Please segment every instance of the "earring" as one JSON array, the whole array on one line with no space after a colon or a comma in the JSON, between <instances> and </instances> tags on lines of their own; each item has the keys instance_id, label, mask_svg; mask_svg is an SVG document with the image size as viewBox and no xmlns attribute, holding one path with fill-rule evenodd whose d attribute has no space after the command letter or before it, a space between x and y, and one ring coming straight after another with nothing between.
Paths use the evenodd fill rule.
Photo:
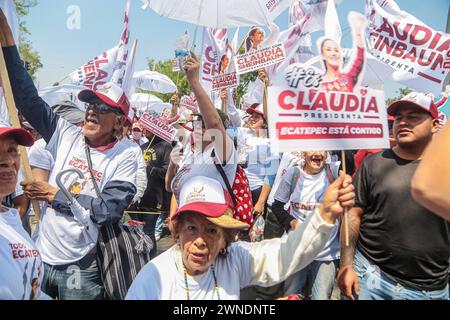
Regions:
<instances>
[{"instance_id":1,"label":"earring","mask_svg":"<svg viewBox=\"0 0 450 320\"><path fill-rule=\"evenodd\" d=\"M226 254L227 256L227 249L226 248L222 248L219 252L220 254L225 256Z\"/></svg>"}]
</instances>

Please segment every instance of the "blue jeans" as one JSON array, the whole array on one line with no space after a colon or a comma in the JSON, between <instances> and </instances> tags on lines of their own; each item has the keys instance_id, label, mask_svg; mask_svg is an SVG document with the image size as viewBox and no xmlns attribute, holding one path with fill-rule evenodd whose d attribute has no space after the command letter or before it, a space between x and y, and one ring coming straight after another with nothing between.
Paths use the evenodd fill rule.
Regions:
<instances>
[{"instance_id":1,"label":"blue jeans","mask_svg":"<svg viewBox=\"0 0 450 320\"><path fill-rule=\"evenodd\" d=\"M307 298L311 293L311 300L329 300L331 297L336 276L339 260L335 260L331 261L314 261L303 269L286 279L284 286L284 296L301 293Z\"/></svg>"},{"instance_id":2,"label":"blue jeans","mask_svg":"<svg viewBox=\"0 0 450 320\"><path fill-rule=\"evenodd\" d=\"M105 299L105 293L99 271L96 254L89 253L79 261L77 262L65 265L52 266L44 263L44 276L42 290L48 295L53 298L57 298L60 300L100 300Z\"/></svg>"},{"instance_id":3,"label":"blue jeans","mask_svg":"<svg viewBox=\"0 0 450 320\"><path fill-rule=\"evenodd\" d=\"M359 300L449 300L449 292L448 285L441 290L431 291L420 290L412 288L407 288L396 282L380 270L378 266L372 263L359 252L356 251L353 267L358 276L360 291Z\"/></svg>"}]
</instances>

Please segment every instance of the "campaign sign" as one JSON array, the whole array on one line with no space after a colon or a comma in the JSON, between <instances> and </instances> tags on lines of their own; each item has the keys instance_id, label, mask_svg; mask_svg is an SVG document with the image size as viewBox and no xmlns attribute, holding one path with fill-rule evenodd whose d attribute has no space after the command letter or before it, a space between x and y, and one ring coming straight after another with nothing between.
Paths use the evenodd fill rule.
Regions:
<instances>
[{"instance_id":1,"label":"campaign sign","mask_svg":"<svg viewBox=\"0 0 450 320\"><path fill-rule=\"evenodd\" d=\"M393 76L394 80L402 82L415 89L422 92L431 92L435 94L439 94L446 76L450 69L450 35L445 33L434 30L409 13L403 12L401 16L390 13L382 8L375 0L369 0L366 5L367 17L369 22L366 33L369 52L378 59L396 70Z\"/></svg>"},{"instance_id":2,"label":"campaign sign","mask_svg":"<svg viewBox=\"0 0 450 320\"><path fill-rule=\"evenodd\" d=\"M271 117L268 117L271 142L281 152L324 150L337 150L360 149L389 148L389 132L383 91L362 87L356 87L351 91L342 92L336 91L327 91L320 88L320 74L312 69L305 66L304 70L296 70L296 75L286 72L286 85L273 86L268 88L268 111Z\"/></svg>"},{"instance_id":3,"label":"campaign sign","mask_svg":"<svg viewBox=\"0 0 450 320\"><path fill-rule=\"evenodd\" d=\"M222 89L230 88L234 88L238 86L238 77L236 72L232 72L234 73L228 73L213 77L212 86L212 90L215 91L219 91Z\"/></svg>"},{"instance_id":4,"label":"campaign sign","mask_svg":"<svg viewBox=\"0 0 450 320\"><path fill-rule=\"evenodd\" d=\"M172 60L172 72L177 72L181 71L181 67L180 69L178 58L176 58Z\"/></svg>"},{"instance_id":5,"label":"campaign sign","mask_svg":"<svg viewBox=\"0 0 450 320\"><path fill-rule=\"evenodd\" d=\"M170 124L169 124L167 119L161 116L155 112L150 114L145 112L141 118L140 118L139 122L143 128L149 131L168 142L168 143L172 143L178 131Z\"/></svg>"},{"instance_id":6,"label":"campaign sign","mask_svg":"<svg viewBox=\"0 0 450 320\"><path fill-rule=\"evenodd\" d=\"M286 57L286 53L284 47L282 43L277 43L273 45L265 48L264 48L253 51L253 50L241 55L235 56L234 61L237 74L243 74L264 68L284 61Z\"/></svg>"},{"instance_id":7,"label":"campaign sign","mask_svg":"<svg viewBox=\"0 0 450 320\"><path fill-rule=\"evenodd\" d=\"M194 95L190 95L192 96L183 96L180 100L180 107L186 108L187 109L193 112L198 112L198 106L197 101Z\"/></svg>"}]
</instances>

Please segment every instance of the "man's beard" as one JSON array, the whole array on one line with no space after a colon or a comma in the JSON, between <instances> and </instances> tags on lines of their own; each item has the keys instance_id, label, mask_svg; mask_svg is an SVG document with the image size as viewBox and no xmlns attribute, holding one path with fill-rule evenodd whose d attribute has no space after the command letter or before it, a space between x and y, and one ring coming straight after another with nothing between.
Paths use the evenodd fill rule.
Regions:
<instances>
[{"instance_id":1,"label":"man's beard","mask_svg":"<svg viewBox=\"0 0 450 320\"><path fill-rule=\"evenodd\" d=\"M397 145L403 150L409 153L422 153L431 141L432 137L431 136L427 136L425 137L419 138L413 141L402 142L396 139Z\"/></svg>"}]
</instances>

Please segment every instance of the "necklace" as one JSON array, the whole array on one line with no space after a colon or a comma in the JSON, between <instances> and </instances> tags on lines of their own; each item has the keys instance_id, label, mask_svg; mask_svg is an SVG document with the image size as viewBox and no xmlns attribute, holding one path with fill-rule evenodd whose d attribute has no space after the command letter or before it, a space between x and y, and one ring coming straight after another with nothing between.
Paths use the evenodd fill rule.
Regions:
<instances>
[{"instance_id":1,"label":"necklace","mask_svg":"<svg viewBox=\"0 0 450 320\"><path fill-rule=\"evenodd\" d=\"M211 269L214 280L214 286L213 299L214 297L214 292L216 293L218 300L221 300L220 297L219 289L216 275L214 265L211 265ZM187 277L187 271L183 264L184 273L185 287L185 291L187 299L188 300L190 300L189 289L189 287Z\"/></svg>"}]
</instances>

